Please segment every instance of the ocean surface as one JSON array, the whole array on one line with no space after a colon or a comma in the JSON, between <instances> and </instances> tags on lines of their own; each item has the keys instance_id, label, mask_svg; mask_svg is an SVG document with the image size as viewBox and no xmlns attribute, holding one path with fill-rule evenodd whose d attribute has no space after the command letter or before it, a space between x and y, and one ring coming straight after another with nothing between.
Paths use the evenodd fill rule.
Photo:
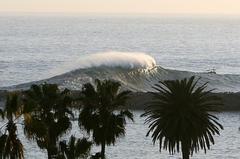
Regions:
<instances>
[{"instance_id":1,"label":"ocean surface","mask_svg":"<svg viewBox=\"0 0 240 159\"><path fill-rule=\"evenodd\" d=\"M233 91L238 92L240 88L240 17L178 17L150 16L136 17L114 16L6 16L0 15L0 89L26 89L33 83L41 83L45 81L73 89L80 89L82 84L86 82L91 82L96 78L104 79L109 78L120 81L125 88L135 91L151 91L153 84L160 80L173 79L179 79L194 75L201 78L200 83L209 82L209 88L214 88L219 92ZM145 137L148 125L144 125L144 119L139 117L142 112L135 111L135 122L127 125L126 137L118 141L115 146L106 147L107 159L151 159L160 158L179 159L180 155L170 155L165 151L159 153L157 144L153 146L150 137ZM234 113L226 112L217 115L224 127L220 137L216 137L216 144L205 154L201 151L191 158L196 159L240 159L240 153L240 123L239 112ZM20 125L19 134L25 146L26 158L42 159L47 157L45 151L40 150L34 142L25 139ZM72 133L81 137L77 123L74 123ZM93 152L99 151L99 147L94 147Z\"/></svg>"},{"instance_id":2,"label":"ocean surface","mask_svg":"<svg viewBox=\"0 0 240 159\"><path fill-rule=\"evenodd\" d=\"M0 15L0 87L7 89L11 86L55 77L49 81L73 89L79 89L84 82L92 81L96 78L112 78L121 81L125 86L137 91L147 91L151 90L151 85L160 80L185 78L193 75L202 77L202 82L210 81L210 88L216 88L216 91L240 91L240 17L229 17L225 16L211 17L194 17L146 16L77 16L62 16L46 15L26 16ZM149 63L155 64L154 69L145 70L147 65L148 69ZM96 53L102 57L100 61L95 55ZM139 56L138 52L146 54L146 56ZM30 85L22 85L18 88L28 87ZM212 69L216 69L214 73L209 73ZM132 57L126 56L131 53Z\"/></svg>"},{"instance_id":3,"label":"ocean surface","mask_svg":"<svg viewBox=\"0 0 240 159\"><path fill-rule=\"evenodd\" d=\"M115 146L110 146L106 147L106 153L107 159L155 159L159 158L166 159L181 159L181 153L177 153L173 155L169 155L168 151L162 150L160 154L159 150L159 146L157 142L154 146L150 137L145 137L148 130L148 125L144 125L144 118L140 118L140 115L144 112L138 111L134 111L134 123L129 121L126 128L126 136L117 140ZM240 123L240 112L224 112L217 115L224 127L224 130L222 130L220 136L216 135L215 137L215 144L211 146L210 151L209 149L205 155L204 151L193 154L192 159L240 159L240 133L239 129ZM34 141L29 141L24 137L22 129L22 125L19 124L19 136L25 147L25 155L26 159L42 159L47 158L47 152L44 150L40 150L37 145ZM79 129L77 122L74 122L72 126L71 134L73 134L77 137L82 137L84 134L86 137L86 133ZM94 154L100 151L100 147L94 146L91 153ZM69 139L66 136L61 139Z\"/></svg>"}]
</instances>

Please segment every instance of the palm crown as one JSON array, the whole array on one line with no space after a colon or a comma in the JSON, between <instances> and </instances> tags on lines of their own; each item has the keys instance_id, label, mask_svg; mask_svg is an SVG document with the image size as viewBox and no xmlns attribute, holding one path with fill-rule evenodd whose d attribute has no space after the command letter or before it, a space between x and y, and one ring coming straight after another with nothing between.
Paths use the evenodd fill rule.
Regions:
<instances>
[{"instance_id":1,"label":"palm crown","mask_svg":"<svg viewBox=\"0 0 240 159\"><path fill-rule=\"evenodd\" d=\"M131 112L122 108L121 106L125 106L129 95L130 91L124 91L120 92L120 83L109 80L101 81L96 79L96 87L89 83L83 86L81 101L82 105L82 109L79 116L79 125L87 130L88 133L92 132L94 142L98 145L102 146L101 156L103 157L105 153L105 144L109 145L115 143L117 138L124 135L125 133L126 118L133 120L133 116Z\"/></svg>"},{"instance_id":2,"label":"palm crown","mask_svg":"<svg viewBox=\"0 0 240 159\"><path fill-rule=\"evenodd\" d=\"M71 128L71 123L70 118L72 114L68 106L71 105L71 99L69 96L69 90L60 91L57 85L53 84L43 84L41 85L33 85L30 90L26 91L24 94L24 106L23 110L24 116L24 132L28 138L36 140L39 147L43 149L47 149L48 153L48 157L51 158L57 154L57 141L61 135Z\"/></svg>"},{"instance_id":3,"label":"palm crown","mask_svg":"<svg viewBox=\"0 0 240 159\"><path fill-rule=\"evenodd\" d=\"M21 116L21 110L20 97L18 92L12 92L8 94L7 97L5 108L2 112L2 110L0 110L2 118L7 118L7 123L2 126L1 125L0 132L1 132L2 129L5 128L5 132L2 134L0 133L0 158L5 158L18 159L16 158L23 159L24 157L24 149L22 144L17 135L17 128L16 123L17 119Z\"/></svg>"},{"instance_id":4,"label":"palm crown","mask_svg":"<svg viewBox=\"0 0 240 159\"><path fill-rule=\"evenodd\" d=\"M186 159L195 151L196 152L203 148L205 152L210 148L210 144L214 144L213 134L219 134L219 130L224 128L217 122L218 118L210 113L218 110L221 105L221 101L210 93L213 90L205 91L207 84L206 83L198 87L197 88L198 80L194 80L194 76L190 78L181 80L169 81L160 82L153 87L158 92L154 93L154 98L147 108L145 113L141 116L147 116L146 123L150 123L149 128L147 135L151 134L153 142L160 141L160 149L168 149L171 154L178 152L182 147L183 158Z\"/></svg>"},{"instance_id":5,"label":"palm crown","mask_svg":"<svg viewBox=\"0 0 240 159\"><path fill-rule=\"evenodd\" d=\"M79 138L79 139L72 135L69 140L68 143L65 141L61 141L59 144L59 152L57 159L71 159L88 158L86 157L90 154L89 153L92 143L90 142L85 138Z\"/></svg>"}]
</instances>

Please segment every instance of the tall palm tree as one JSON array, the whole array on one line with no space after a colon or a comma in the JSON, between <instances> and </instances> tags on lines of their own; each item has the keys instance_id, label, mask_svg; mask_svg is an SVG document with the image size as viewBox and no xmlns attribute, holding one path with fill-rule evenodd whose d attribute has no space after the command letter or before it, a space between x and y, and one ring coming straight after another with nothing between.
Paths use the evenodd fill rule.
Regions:
<instances>
[{"instance_id":1,"label":"tall palm tree","mask_svg":"<svg viewBox=\"0 0 240 159\"><path fill-rule=\"evenodd\" d=\"M211 113L212 112L218 111L220 105L222 105L220 100L216 97L211 94L211 90L206 91L207 83L204 84L198 87L198 81L193 77L188 79L169 81L160 82L153 87L157 92L153 93L154 99L150 103L145 112L142 116L146 116L146 123L149 123L149 130L147 136L151 133L153 134L151 136L154 143L159 140L160 144L160 150L164 149L168 150L170 154L177 152L179 152L181 147L183 159L189 159L189 156L203 148L206 154L206 149L209 149L211 144L214 144L214 140L213 135L219 134L220 129L223 129L222 125L218 122L218 118Z\"/></svg>"},{"instance_id":2,"label":"tall palm tree","mask_svg":"<svg viewBox=\"0 0 240 159\"><path fill-rule=\"evenodd\" d=\"M101 81L97 79L95 82L96 87L90 83L84 84L82 91L81 104L82 108L79 115L79 126L84 128L88 133L92 132L92 136L94 141L97 145L101 145L101 157L104 158L105 154L105 146L110 145L115 143L117 138L125 135L125 131L126 119L127 118L133 121L133 115L131 112L124 108L129 95L130 91L124 91L120 92L120 88L121 84L118 82L107 80Z\"/></svg>"},{"instance_id":3,"label":"tall palm tree","mask_svg":"<svg viewBox=\"0 0 240 159\"><path fill-rule=\"evenodd\" d=\"M91 147L92 143L90 142L85 138L79 139L73 136L71 136L67 144L66 141L61 141L59 144L60 149L58 157L58 159L72 159L87 158L88 155Z\"/></svg>"},{"instance_id":4,"label":"tall palm tree","mask_svg":"<svg viewBox=\"0 0 240 159\"><path fill-rule=\"evenodd\" d=\"M17 127L15 121L16 123L17 119L21 116L21 109L20 100L19 96L17 92L12 92L7 95L7 98L5 108L3 111L1 109L1 116L4 120L5 116L7 119L7 123L5 124L1 127L1 132L5 127L5 130L3 134L1 134L0 139L0 158L20 159L23 159L24 157L24 149L22 144L20 140L18 139L17 134Z\"/></svg>"},{"instance_id":5,"label":"tall palm tree","mask_svg":"<svg viewBox=\"0 0 240 159\"><path fill-rule=\"evenodd\" d=\"M54 84L48 84L47 83L40 85L32 85L30 90L25 91L23 99L24 105L23 111L24 115L24 132L27 137L36 141L38 145L41 149L46 149L48 153L48 158L54 158L57 154L57 142L61 136L67 132L71 127L71 123L70 119L73 114L69 108L71 104L71 99L69 95L69 91L65 89L64 91L59 90L58 86Z\"/></svg>"}]
</instances>

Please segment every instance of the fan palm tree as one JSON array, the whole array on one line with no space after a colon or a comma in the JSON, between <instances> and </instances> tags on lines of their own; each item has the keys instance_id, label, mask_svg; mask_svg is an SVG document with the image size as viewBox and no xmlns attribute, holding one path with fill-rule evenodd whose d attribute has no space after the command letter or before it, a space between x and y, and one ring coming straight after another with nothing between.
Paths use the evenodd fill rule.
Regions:
<instances>
[{"instance_id":1,"label":"fan palm tree","mask_svg":"<svg viewBox=\"0 0 240 159\"><path fill-rule=\"evenodd\" d=\"M62 141L59 143L60 151L58 157L58 159L72 159L87 158L88 155L91 147L92 143L87 140L86 138L79 139L75 138L77 137L71 136L67 144L66 141Z\"/></svg>"},{"instance_id":2,"label":"fan palm tree","mask_svg":"<svg viewBox=\"0 0 240 159\"><path fill-rule=\"evenodd\" d=\"M146 123L149 123L149 130L147 136L151 133L153 134L151 136L154 143L159 140L160 144L160 150L164 149L168 150L170 154L177 152L179 152L181 147L183 159L189 159L189 156L203 148L206 154L206 149L209 149L211 144L214 144L214 140L213 135L219 134L220 129L223 129L222 125L218 122L218 118L211 113L212 112L218 111L220 105L222 105L220 99L216 97L211 94L212 90L206 91L207 83L204 84L198 87L198 81L193 77L188 79L169 81L160 82L153 87L157 92L153 94L154 98L147 108L145 112L142 116L146 116Z\"/></svg>"},{"instance_id":3,"label":"fan palm tree","mask_svg":"<svg viewBox=\"0 0 240 159\"><path fill-rule=\"evenodd\" d=\"M48 158L53 158L57 153L57 142L59 138L64 134L71 128L71 124L70 117L73 115L69 107L71 104L71 99L69 95L70 92L68 90L60 91L57 85L53 84L48 84L46 83L41 85L32 85L30 89L24 92L23 102L24 102L23 112L24 114L24 132L27 137L36 141L38 145L41 149L46 149L48 153Z\"/></svg>"},{"instance_id":4,"label":"fan palm tree","mask_svg":"<svg viewBox=\"0 0 240 159\"><path fill-rule=\"evenodd\" d=\"M97 79L95 81L96 87L90 83L84 84L82 91L81 104L82 108L79 115L79 126L84 128L88 133L92 133L93 140L97 145L101 145L101 158L104 158L105 154L105 146L110 145L115 143L117 138L125 135L125 127L127 118L133 121L133 114L128 110L123 108L126 104L130 91L124 91L120 92L120 88L121 84L118 82L107 80L101 81Z\"/></svg>"},{"instance_id":5,"label":"fan palm tree","mask_svg":"<svg viewBox=\"0 0 240 159\"><path fill-rule=\"evenodd\" d=\"M18 139L17 134L17 127L15 122L21 115L21 109L20 100L19 96L17 92L12 92L7 95L7 98L5 108L3 111L1 109L1 115L4 120L5 116L7 119L7 123L2 126L1 129L5 128L5 132L0 136L0 158L20 159L23 159L24 157L24 149L22 144L20 140Z\"/></svg>"}]
</instances>

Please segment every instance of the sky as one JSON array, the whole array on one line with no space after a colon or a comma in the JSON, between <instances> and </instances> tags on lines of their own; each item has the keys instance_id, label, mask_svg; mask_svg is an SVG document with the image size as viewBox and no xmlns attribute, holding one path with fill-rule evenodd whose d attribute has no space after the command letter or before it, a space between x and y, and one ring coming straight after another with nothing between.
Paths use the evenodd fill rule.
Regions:
<instances>
[{"instance_id":1,"label":"sky","mask_svg":"<svg viewBox=\"0 0 240 159\"><path fill-rule=\"evenodd\" d=\"M51 12L74 13L153 13L176 14L184 14L188 13L197 14L240 14L240 0L0 0L0 12Z\"/></svg>"}]
</instances>

